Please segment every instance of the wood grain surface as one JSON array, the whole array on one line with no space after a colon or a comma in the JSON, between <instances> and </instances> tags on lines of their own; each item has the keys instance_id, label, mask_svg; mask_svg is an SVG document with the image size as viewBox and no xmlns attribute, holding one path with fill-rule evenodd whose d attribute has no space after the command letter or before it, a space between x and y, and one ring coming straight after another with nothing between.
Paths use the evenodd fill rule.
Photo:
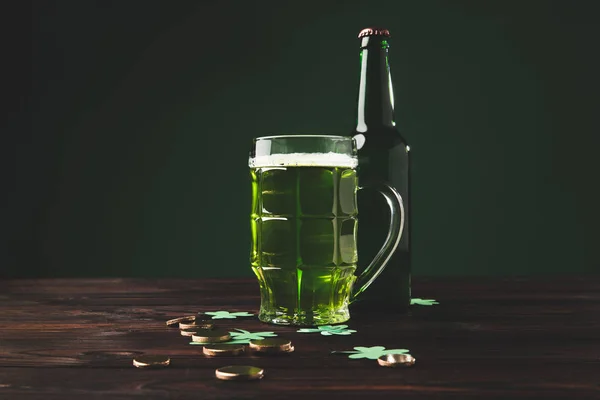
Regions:
<instances>
[{"instance_id":1,"label":"wood grain surface","mask_svg":"<svg viewBox=\"0 0 600 400\"><path fill-rule=\"evenodd\" d=\"M600 277L527 279L489 279L458 278L414 281L412 296L437 299L441 304L432 306L412 306L409 315L384 314L373 310L367 313L353 313L349 326L359 332L349 336L327 336L297 333L295 328L263 324L254 317L215 321L220 328L231 330L238 328L254 331L275 331L279 336L292 340L296 350L292 354L276 357L250 355L210 359L202 354L202 347L189 345L190 339L179 335L178 329L165 326L167 319L191 313L220 310L257 312L259 301L257 283L253 280L156 280L112 279L10 280L0 282L0 399L217 399L336 398L501 399L511 398L566 399L600 399ZM413 368L397 369L380 367L375 360L355 359L329 352L376 345L392 348L407 348L418 361ZM266 377L258 382L221 382L213 376L216 368L231 364L254 365L264 368ZM141 353L165 354L171 356L171 366L165 369L145 370L132 367L132 358Z\"/></svg>"}]
</instances>

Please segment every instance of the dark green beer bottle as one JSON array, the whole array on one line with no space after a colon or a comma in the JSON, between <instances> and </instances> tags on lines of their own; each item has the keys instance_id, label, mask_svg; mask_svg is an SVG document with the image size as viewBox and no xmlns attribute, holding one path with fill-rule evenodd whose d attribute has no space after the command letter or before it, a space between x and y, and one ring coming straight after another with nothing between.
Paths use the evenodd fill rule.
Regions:
<instances>
[{"instance_id":1,"label":"dark green beer bottle","mask_svg":"<svg viewBox=\"0 0 600 400\"><path fill-rule=\"evenodd\" d=\"M389 42L390 34L387 29L367 28L359 32L360 50L360 75L357 100L356 123L353 133L358 146L359 172L359 185L364 186L379 182L383 182L396 189L402 197L405 210L405 221L403 233L400 243L383 272L353 304L353 308L359 310L364 309L406 312L410 304L411 261L410 242L411 209L410 202L409 148L408 143L398 130L394 118L394 99L389 60ZM359 264L364 267L378 252L386 237L389 223L388 208L383 197L373 191L360 191L358 195L358 246Z\"/></svg>"}]
</instances>

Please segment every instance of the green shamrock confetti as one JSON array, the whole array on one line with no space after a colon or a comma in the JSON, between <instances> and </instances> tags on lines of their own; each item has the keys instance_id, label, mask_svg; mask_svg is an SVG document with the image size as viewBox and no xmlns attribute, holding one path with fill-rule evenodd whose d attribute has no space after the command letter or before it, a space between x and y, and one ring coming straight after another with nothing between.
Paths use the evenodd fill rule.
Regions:
<instances>
[{"instance_id":1,"label":"green shamrock confetti","mask_svg":"<svg viewBox=\"0 0 600 400\"><path fill-rule=\"evenodd\" d=\"M410 351L407 349L392 349L386 350L385 347L381 346L363 347L359 346L354 348L355 351L332 351L332 353L343 353L350 354L348 358L356 359L365 358L374 360L386 354L406 354Z\"/></svg>"},{"instance_id":2,"label":"green shamrock confetti","mask_svg":"<svg viewBox=\"0 0 600 400\"><path fill-rule=\"evenodd\" d=\"M413 305L417 305L430 306L436 304L440 304L434 299L428 299L416 298L412 298L410 304Z\"/></svg>"},{"instance_id":3,"label":"green shamrock confetti","mask_svg":"<svg viewBox=\"0 0 600 400\"><path fill-rule=\"evenodd\" d=\"M240 332L229 332L232 338L232 340L225 342L220 342L223 344L249 344L250 340L260 340L264 339L268 337L274 337L278 335L273 332L258 332L252 333L248 331L241 329L236 329L236 330ZM195 345L203 345L207 343L192 342L188 344Z\"/></svg>"},{"instance_id":4,"label":"green shamrock confetti","mask_svg":"<svg viewBox=\"0 0 600 400\"><path fill-rule=\"evenodd\" d=\"M297 332L302 333L314 333L318 332L322 335L328 336L333 335L350 335L357 331L352 329L346 329L349 325L324 325L316 328L303 328L298 330Z\"/></svg>"},{"instance_id":5,"label":"green shamrock confetti","mask_svg":"<svg viewBox=\"0 0 600 400\"><path fill-rule=\"evenodd\" d=\"M252 333L248 331L241 329L236 329L240 332L230 332L230 334L234 340L247 340L248 342L251 340L261 340L267 337L274 337L278 335L273 332L258 332Z\"/></svg>"},{"instance_id":6,"label":"green shamrock confetti","mask_svg":"<svg viewBox=\"0 0 600 400\"><path fill-rule=\"evenodd\" d=\"M213 316L212 317L212 319L234 319L238 317L249 317L254 315L254 314L246 312L238 312L220 311L216 311L214 312L205 312L204 314Z\"/></svg>"}]
</instances>

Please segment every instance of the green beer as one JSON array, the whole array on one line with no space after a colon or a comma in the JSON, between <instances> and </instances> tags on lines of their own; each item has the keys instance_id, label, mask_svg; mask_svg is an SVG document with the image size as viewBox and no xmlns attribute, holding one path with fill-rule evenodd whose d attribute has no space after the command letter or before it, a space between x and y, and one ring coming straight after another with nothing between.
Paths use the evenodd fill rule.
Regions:
<instances>
[{"instance_id":1,"label":"green beer","mask_svg":"<svg viewBox=\"0 0 600 400\"><path fill-rule=\"evenodd\" d=\"M355 296L367 288L383 269L400 240L403 222L401 199L387 187L374 187L387 199L391 212L390 233L380 252L359 277L355 276L358 261L357 248L358 217L357 200L358 189L356 143L352 138L337 136L300 135L256 138L249 162L252 185L251 228L252 243L250 261L259 283L261 299L259 319L264 322L288 325L322 325L344 322L350 318L349 305Z\"/></svg>"},{"instance_id":2,"label":"green beer","mask_svg":"<svg viewBox=\"0 0 600 400\"><path fill-rule=\"evenodd\" d=\"M252 183L252 215L251 222L252 242L251 265L259 281L262 300L260 319L279 324L314 325L342 322L349 319L348 303L357 264L356 238L357 230L357 214L356 199L357 179L355 169L344 166L284 166L280 167L259 167L251 169Z\"/></svg>"}]
</instances>

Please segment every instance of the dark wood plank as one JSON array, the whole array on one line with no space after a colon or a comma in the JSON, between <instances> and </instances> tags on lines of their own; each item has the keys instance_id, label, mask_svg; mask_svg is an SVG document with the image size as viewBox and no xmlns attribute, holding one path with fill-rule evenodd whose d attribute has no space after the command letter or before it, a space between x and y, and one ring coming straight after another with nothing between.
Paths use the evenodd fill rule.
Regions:
<instances>
[{"instance_id":1,"label":"dark wood plank","mask_svg":"<svg viewBox=\"0 0 600 400\"><path fill-rule=\"evenodd\" d=\"M222 359L203 357L200 346L193 346L173 328L165 327L165 319L189 313L219 310L256 312L259 302L257 286L253 280L139 280L117 279L78 280L17 280L0 282L0 399L27 398L96 398L131 399L203 398L208 399L243 398L367 397L456 398L600 398L600 278L583 277L551 279L473 279L415 280L413 296L438 299L441 304L431 307L413 307L409 315L386 315L375 312L354 314L349 326L359 331L351 336L326 336L296 333L296 328L266 325L253 318L215 321L225 329L243 328L252 331L272 331L293 340L297 350L291 355L273 358L250 356ZM333 350L349 350L356 345L409 349L418 360L415 368L399 370L379 367L374 360L350 360L346 356L329 354ZM266 377L262 381L243 383L218 381L214 376L215 368L233 363L258 365L266 369ZM170 354L173 365L163 370L138 370L131 365L132 357L145 352Z\"/></svg>"}]
</instances>

